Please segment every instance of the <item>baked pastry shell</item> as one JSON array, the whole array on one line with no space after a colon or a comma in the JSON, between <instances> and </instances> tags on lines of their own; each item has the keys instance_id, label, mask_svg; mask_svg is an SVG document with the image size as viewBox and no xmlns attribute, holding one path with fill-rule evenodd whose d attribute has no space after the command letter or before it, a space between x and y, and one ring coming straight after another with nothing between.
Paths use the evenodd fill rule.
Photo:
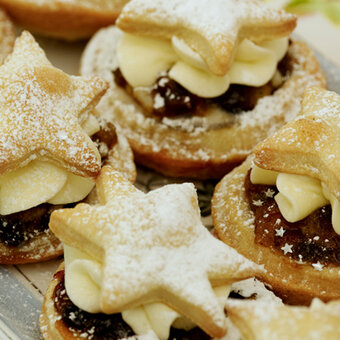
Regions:
<instances>
[{"instance_id":1,"label":"baked pastry shell","mask_svg":"<svg viewBox=\"0 0 340 340\"><path fill-rule=\"evenodd\" d=\"M123 134L127 137L135 155L136 162L172 177L188 177L200 179L220 178L234 167L242 162L252 150L255 145L279 128L287 121L295 117L300 110L300 100L304 88L310 85L325 87L325 78L312 52L304 43L294 41L289 48L293 69L291 76L273 95L262 98L253 110L230 116L232 121L215 128L203 128L194 126L196 117L190 118L184 118L176 123L170 125L160 118L147 117L144 113L144 109L123 89L116 86L113 80L112 71L118 67L115 55L121 32L116 27L112 26L98 32L87 46L81 60L81 75L98 75L110 82L111 88L101 100L96 109L119 126ZM209 110L218 110L210 106ZM175 122L171 117L168 121Z\"/></svg>"},{"instance_id":2,"label":"baked pastry shell","mask_svg":"<svg viewBox=\"0 0 340 340\"><path fill-rule=\"evenodd\" d=\"M212 218L215 229L219 238L226 243L234 248L240 253L249 259L259 264L263 264L266 270L263 274L259 274L258 278L267 284L273 290L275 294L282 298L285 303L291 304L308 305L315 296L324 301L336 299L340 299L340 273L339 275L340 266L330 264L319 271L313 268L311 264L303 263L299 263L280 253L255 243L254 222L254 216L249 206L244 187L245 178L252 162L251 155L242 165L236 168L219 182L215 189L212 201Z\"/></svg>"},{"instance_id":3,"label":"baked pastry shell","mask_svg":"<svg viewBox=\"0 0 340 340\"><path fill-rule=\"evenodd\" d=\"M58 268L55 275L50 282L43 301L41 314L40 317L40 328L43 339L54 340L60 340L75 339L74 334L71 332L69 330L61 319L61 315L57 312L54 306L54 299L53 297L55 288L60 281L59 276L57 275L60 271L64 270L64 262Z\"/></svg>"},{"instance_id":4,"label":"baked pastry shell","mask_svg":"<svg viewBox=\"0 0 340 340\"><path fill-rule=\"evenodd\" d=\"M14 45L15 39L16 37L14 31L14 27L12 23L7 15L4 11L0 9L0 64L2 64L5 58L8 54L12 52Z\"/></svg>"},{"instance_id":5,"label":"baked pastry shell","mask_svg":"<svg viewBox=\"0 0 340 340\"><path fill-rule=\"evenodd\" d=\"M63 254L63 247L61 243L48 228L45 232L43 232L29 240L22 245L15 247L7 247L4 243L0 243L0 264L20 264L40 262L50 260L58 257Z\"/></svg>"},{"instance_id":6,"label":"baked pastry shell","mask_svg":"<svg viewBox=\"0 0 340 340\"><path fill-rule=\"evenodd\" d=\"M113 24L127 0L112 0L117 4L114 6L107 1L97 2L99 1L69 1L51 0L39 1L13 0L1 0L0 4L8 13L13 20L18 24L33 32L52 37L71 41L88 38L101 28Z\"/></svg>"}]
</instances>

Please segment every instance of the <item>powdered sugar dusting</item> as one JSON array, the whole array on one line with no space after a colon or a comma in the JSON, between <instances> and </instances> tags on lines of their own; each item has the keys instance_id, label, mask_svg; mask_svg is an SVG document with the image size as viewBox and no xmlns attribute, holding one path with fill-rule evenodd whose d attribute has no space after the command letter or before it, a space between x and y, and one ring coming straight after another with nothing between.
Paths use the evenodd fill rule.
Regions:
<instances>
[{"instance_id":1,"label":"powdered sugar dusting","mask_svg":"<svg viewBox=\"0 0 340 340\"><path fill-rule=\"evenodd\" d=\"M90 108L93 103L105 91L106 83L96 78L90 78L70 77L51 66L44 54L29 33L25 32L17 41L13 53L0 68L0 104L1 112L0 157L1 173L26 164L31 160L37 158L48 159L62 166L75 173L94 175L98 173L100 166L95 147L80 126L78 118L83 112Z\"/></svg>"},{"instance_id":2,"label":"powdered sugar dusting","mask_svg":"<svg viewBox=\"0 0 340 340\"><path fill-rule=\"evenodd\" d=\"M169 21L171 25L177 25L184 24L191 29L197 31L206 33L208 39L214 39L216 35L227 35L231 34L236 37L239 28L243 25L252 25L256 24L257 26L266 25L268 26L279 23L281 21L293 18L293 16L281 10L276 10L257 1L251 0L236 1L234 0L216 0L213 7L208 0L190 0L184 2L180 0L167 1L163 0L132 0L124 8L121 14L121 18L132 13L137 16L152 17L152 21L164 23Z\"/></svg>"},{"instance_id":3,"label":"powdered sugar dusting","mask_svg":"<svg viewBox=\"0 0 340 340\"><path fill-rule=\"evenodd\" d=\"M41 8L48 9L54 11L60 11L60 8L65 8L69 10L69 11L74 10L79 10L79 8L84 9L95 11L106 11L104 10L110 11L110 10L115 12L125 4L129 0L87 0L79 2L79 0L60 0L56 1L36 0L26 0L25 2L36 7Z\"/></svg>"},{"instance_id":4,"label":"powdered sugar dusting","mask_svg":"<svg viewBox=\"0 0 340 340\"><path fill-rule=\"evenodd\" d=\"M322 91L317 88L309 88L305 94L305 98L303 102L303 110L301 114L307 117L312 116L319 121L323 121L324 122L331 127L335 125L339 128L340 126L340 95L334 92L330 91Z\"/></svg>"},{"instance_id":5,"label":"powdered sugar dusting","mask_svg":"<svg viewBox=\"0 0 340 340\"><path fill-rule=\"evenodd\" d=\"M0 64L2 64L4 60L7 56L12 50L14 45L15 37L14 29L13 25L10 20L7 16L4 11L1 10L0 13Z\"/></svg>"},{"instance_id":6,"label":"powdered sugar dusting","mask_svg":"<svg viewBox=\"0 0 340 340\"><path fill-rule=\"evenodd\" d=\"M262 142L256 149L257 159L267 159L261 162L263 167L268 167L276 171L305 175L317 178L327 185L327 186L336 197L340 200L340 147L340 136L339 132L340 124L340 95L334 92L315 87L307 89L303 97L301 113L293 120L283 127L269 139ZM271 157L266 157L267 151L271 152ZM295 162L290 161L295 158ZM281 152L284 148L285 152Z\"/></svg>"},{"instance_id":7,"label":"powdered sugar dusting","mask_svg":"<svg viewBox=\"0 0 340 340\"><path fill-rule=\"evenodd\" d=\"M315 298L310 308L299 306L280 305L263 301L245 301L229 300L227 303L227 309L232 321L236 319L241 331L247 329L247 334L256 335L260 339L270 339L274 340L291 339L299 339L297 340L311 339L315 340L322 339L337 339L340 335L339 316L340 318L339 307L339 302L325 304Z\"/></svg>"},{"instance_id":8,"label":"powdered sugar dusting","mask_svg":"<svg viewBox=\"0 0 340 340\"><path fill-rule=\"evenodd\" d=\"M195 190L193 184L169 185L145 194L136 189L129 183L113 176L111 170L104 168L100 176L108 177L104 190L110 190L109 200L105 205L95 206L80 205L70 210L60 210L52 214L50 227L60 238L72 246L76 245L92 256L98 257L98 251L92 254L91 249L102 249L106 256L100 260L104 263L103 290L101 298L103 311L110 313L120 311L125 308L154 301L165 301L171 307L190 318L204 329L209 329L208 323L212 322L219 328L224 328L224 314L212 290L211 283L218 284L230 283L243 277L248 277L260 269L222 242L214 238L202 224ZM56 216L65 224L62 229L56 228L53 221ZM197 319L197 313L204 315L209 322L205 323ZM97 188L100 198L102 188L100 184ZM80 245L79 239L84 240ZM71 233L65 231L66 227Z\"/></svg>"},{"instance_id":9,"label":"powdered sugar dusting","mask_svg":"<svg viewBox=\"0 0 340 340\"><path fill-rule=\"evenodd\" d=\"M49 230L45 230L44 232L40 233L20 246L15 248L6 246L5 244L0 244L0 252L1 254L0 259L2 263L28 263L39 262L50 259L55 258L63 254L63 247L61 243Z\"/></svg>"},{"instance_id":10,"label":"powdered sugar dusting","mask_svg":"<svg viewBox=\"0 0 340 340\"><path fill-rule=\"evenodd\" d=\"M260 1L254 0L215 0L212 7L210 0L189 0L184 2L180 0L169 1L165 0L131 0L123 9L116 24L122 29L131 33L145 34L163 38L171 38L172 34L178 35L205 59L211 71L219 75L226 74L234 54L233 50L237 46L239 37L245 37L259 41L276 37L287 36L295 26L295 16L273 8Z\"/></svg>"}]
</instances>

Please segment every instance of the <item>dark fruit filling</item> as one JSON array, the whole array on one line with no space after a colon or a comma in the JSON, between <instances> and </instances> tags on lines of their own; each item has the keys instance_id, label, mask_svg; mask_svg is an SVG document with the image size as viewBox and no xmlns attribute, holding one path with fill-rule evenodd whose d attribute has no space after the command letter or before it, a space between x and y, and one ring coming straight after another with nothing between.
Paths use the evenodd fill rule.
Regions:
<instances>
[{"instance_id":1,"label":"dark fruit filling","mask_svg":"<svg viewBox=\"0 0 340 340\"><path fill-rule=\"evenodd\" d=\"M62 316L62 319L66 326L73 329L81 331L82 334L89 334L93 335L92 339L122 339L134 335L132 330L123 320L120 314L107 315L101 313L95 314L91 314L84 311L75 306L69 298L66 292L64 282L64 271L57 272L57 274L60 281L54 291L54 303L56 311Z\"/></svg>"},{"instance_id":2,"label":"dark fruit filling","mask_svg":"<svg viewBox=\"0 0 340 340\"><path fill-rule=\"evenodd\" d=\"M269 247L298 261L314 264L319 263L323 265L340 263L340 236L336 234L332 226L331 219L331 206L328 205L318 209L302 220L294 223L287 222L282 215L273 197L277 194L277 190L275 186L252 184L250 180L250 170L245 180L245 188L250 207L255 216L255 242L263 246Z\"/></svg>"},{"instance_id":3,"label":"dark fruit filling","mask_svg":"<svg viewBox=\"0 0 340 340\"><path fill-rule=\"evenodd\" d=\"M80 332L82 334L89 334L93 340L113 340L124 339L134 335L134 333L127 323L125 323L120 314L107 315L102 313L94 314L88 313L75 306L69 298L65 290L64 277L64 270L55 273L55 277L60 281L55 288L53 296L55 309L62 318L64 325L70 329ZM169 339L176 340L205 340L212 339L197 327L189 331L187 331L171 328Z\"/></svg>"},{"instance_id":4,"label":"dark fruit filling","mask_svg":"<svg viewBox=\"0 0 340 340\"><path fill-rule=\"evenodd\" d=\"M192 115L200 115L204 114L205 109L208 104L216 104L230 113L238 113L251 110L256 106L258 100L263 97L273 94L289 77L292 71L292 63L290 55L288 53L280 62L277 69L281 76L282 83L276 85L272 80L260 87L253 87L249 86L232 84L224 94L215 98L202 98L192 94L178 83L173 80L166 74L160 76L153 87L151 92L151 96L154 104L152 110L153 115L159 117L172 117L185 114ZM117 86L124 88L132 95L133 92L118 67L113 73L115 82Z\"/></svg>"},{"instance_id":5,"label":"dark fruit filling","mask_svg":"<svg viewBox=\"0 0 340 340\"><path fill-rule=\"evenodd\" d=\"M274 87L270 81L268 83L260 87L254 87L243 85L231 84L227 92L222 95L211 100L211 102L216 103L228 112L236 114L245 111L249 111L253 109L256 105L259 99L265 96L271 95L277 88Z\"/></svg>"},{"instance_id":6,"label":"dark fruit filling","mask_svg":"<svg viewBox=\"0 0 340 340\"><path fill-rule=\"evenodd\" d=\"M161 100L161 105L154 105L153 114L157 116L164 117L164 116L168 117L186 114L190 112L196 112L206 104L204 99L192 94L179 84L175 81L170 78L166 74L158 78L152 90L151 94L153 98L154 103L157 103L157 98Z\"/></svg>"},{"instance_id":7,"label":"dark fruit filling","mask_svg":"<svg viewBox=\"0 0 340 340\"><path fill-rule=\"evenodd\" d=\"M54 210L63 207L61 206L55 206L48 204L42 204L38 206L24 211L23 211L7 215L0 215L0 241L6 245L12 247L17 246L42 233L48 229L48 224L50 215Z\"/></svg>"},{"instance_id":8,"label":"dark fruit filling","mask_svg":"<svg viewBox=\"0 0 340 340\"><path fill-rule=\"evenodd\" d=\"M116 129L114 125L109 122L106 122L104 127L101 127L99 131L93 135L91 137L92 141L96 144L100 153L103 164L104 163L108 155L109 150L110 150L115 146L117 142L117 138Z\"/></svg>"},{"instance_id":9,"label":"dark fruit filling","mask_svg":"<svg viewBox=\"0 0 340 340\"><path fill-rule=\"evenodd\" d=\"M48 226L50 215L54 210L62 208L72 207L76 204L60 205L53 205L45 203L36 207L23 211L7 215L0 215L0 242L6 245L6 246L15 247L19 246L29 240L48 230ZM111 123L107 123L103 128L102 126L100 130L90 138L98 145L103 162L108 155L108 151L117 143L117 137L115 128Z\"/></svg>"}]
</instances>

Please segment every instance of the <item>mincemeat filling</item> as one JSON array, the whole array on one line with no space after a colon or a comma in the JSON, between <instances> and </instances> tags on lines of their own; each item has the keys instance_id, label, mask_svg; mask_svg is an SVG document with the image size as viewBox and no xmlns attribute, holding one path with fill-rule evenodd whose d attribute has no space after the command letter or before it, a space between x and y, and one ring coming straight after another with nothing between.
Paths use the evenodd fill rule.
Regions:
<instances>
[{"instance_id":1,"label":"mincemeat filling","mask_svg":"<svg viewBox=\"0 0 340 340\"><path fill-rule=\"evenodd\" d=\"M55 309L62 318L61 320L68 329L72 332L79 332L84 335L88 334L94 340L114 340L125 339L134 335L135 335L133 331L128 324L125 323L120 314L113 314L109 315L101 313L93 314L83 311L73 304L66 292L64 280L64 269L55 274L55 278L57 278L59 282L56 286L53 295ZM169 340L207 340L212 338L197 327L189 331L187 331L171 328Z\"/></svg>"},{"instance_id":2,"label":"mincemeat filling","mask_svg":"<svg viewBox=\"0 0 340 340\"><path fill-rule=\"evenodd\" d=\"M54 206L46 203L30 209L23 211L7 215L0 215L0 241L7 246L14 247L18 246L35 237L47 230L50 216L53 210L63 207L64 206Z\"/></svg>"},{"instance_id":3,"label":"mincemeat filling","mask_svg":"<svg viewBox=\"0 0 340 340\"><path fill-rule=\"evenodd\" d=\"M288 52L285 57L279 63L277 69L281 77L282 82L276 85L272 80L263 86L257 87L242 85L232 84L224 94L215 98L201 98L191 93L175 81L170 78L166 73L162 74L156 81L151 91L151 97L154 104L150 113L156 117L175 117L180 115L197 116L204 115L207 106L213 104L217 105L228 112L236 114L241 112L253 110L260 98L273 94L289 77L292 71L292 62ZM117 86L124 88L129 94L134 96L132 87L126 81L119 68L113 71L114 80Z\"/></svg>"},{"instance_id":4,"label":"mincemeat filling","mask_svg":"<svg viewBox=\"0 0 340 340\"><path fill-rule=\"evenodd\" d=\"M280 212L276 203L273 197L278 193L276 186L252 184L250 180L250 170L245 179L245 184L246 194L250 207L254 214L255 218L255 243L272 249L277 252L290 257L300 262L306 262L312 264L319 263L324 265L340 263L340 236L334 231L331 221L331 206L328 205L318 209L304 219L294 223L290 223L286 221Z\"/></svg>"}]
</instances>

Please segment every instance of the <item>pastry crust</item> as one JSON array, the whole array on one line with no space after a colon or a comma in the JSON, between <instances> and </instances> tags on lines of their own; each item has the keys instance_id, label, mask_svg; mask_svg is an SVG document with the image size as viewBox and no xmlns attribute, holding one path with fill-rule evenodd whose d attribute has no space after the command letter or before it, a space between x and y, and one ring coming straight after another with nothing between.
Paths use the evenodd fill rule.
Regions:
<instances>
[{"instance_id":1,"label":"pastry crust","mask_svg":"<svg viewBox=\"0 0 340 340\"><path fill-rule=\"evenodd\" d=\"M258 144L254 151L255 155L255 164L262 168L274 171L311 176L318 179L325 184L336 197L340 201L340 101L340 97L337 93L318 88L310 88L305 92L302 104L302 110L299 119L288 123L273 136Z\"/></svg>"},{"instance_id":2,"label":"pastry crust","mask_svg":"<svg viewBox=\"0 0 340 340\"><path fill-rule=\"evenodd\" d=\"M134 0L125 7L117 22L117 26L125 32L165 39L170 39L175 36L183 40L204 59L211 71L218 76L222 76L226 74L232 62L236 48L241 38L246 37L254 41L270 40L288 36L296 26L296 17L282 10L266 7L260 1L248 0L239 1L231 0L216 0L213 7L208 0L196 0L190 1L174 0L170 2L162 0Z\"/></svg>"},{"instance_id":3,"label":"pastry crust","mask_svg":"<svg viewBox=\"0 0 340 340\"><path fill-rule=\"evenodd\" d=\"M251 155L242 165L236 168L219 182L215 189L212 201L212 213L213 223L219 238L226 243L234 248L240 253L258 264L263 264L266 270L266 273L262 273L257 277L269 285L277 295L281 297L286 303L295 304L309 304L314 297L317 297L324 301L336 299L340 299L340 293L339 289L340 281L340 267L335 265L330 264L319 271L313 268L310 264L300 263L291 259L287 256L282 255L268 248L255 243L254 222L254 215L250 208L245 194L244 183L246 175L252 163L253 158Z\"/></svg>"},{"instance_id":4,"label":"pastry crust","mask_svg":"<svg viewBox=\"0 0 340 340\"><path fill-rule=\"evenodd\" d=\"M309 308L302 306L289 306L274 304L269 302L257 301L249 301L229 300L226 305L228 315L234 324L237 325L245 340L261 340L265 339L278 340L287 340L291 339L300 340L310 339L337 340L340 336L339 322L340 318L340 301L333 301L326 304L316 299Z\"/></svg>"},{"instance_id":5,"label":"pastry crust","mask_svg":"<svg viewBox=\"0 0 340 340\"><path fill-rule=\"evenodd\" d=\"M288 52L292 65L292 73L287 81L274 94L260 99L253 110L236 114L231 114L210 104L206 111L222 116L221 121L216 125L211 125L205 117L179 118L158 118L148 117L141 106L123 89L116 86L113 79L112 71L118 67L116 57L116 50L121 32L113 26L98 32L89 43L82 57L81 64L81 75L99 75L110 82L111 87L96 108L105 116L114 121L127 138L134 151L136 162L151 168L169 176L180 177L188 177L204 179L211 178L220 178L234 167L242 162L252 150L255 145L275 131L286 122L296 116L300 108L300 101L304 87L313 85L325 87L325 78L313 54L304 43L294 41L289 48Z\"/></svg>"},{"instance_id":6,"label":"pastry crust","mask_svg":"<svg viewBox=\"0 0 340 340\"><path fill-rule=\"evenodd\" d=\"M14 44L15 38L14 28L12 23L5 12L4 11L0 9L0 65L2 64L5 58L8 54L12 52Z\"/></svg>"},{"instance_id":7,"label":"pastry crust","mask_svg":"<svg viewBox=\"0 0 340 340\"><path fill-rule=\"evenodd\" d=\"M0 0L0 4L8 13L13 20L18 24L31 31L51 37L67 40L75 40L87 38L89 37L102 27L110 25L114 23L124 5L129 1L127 0L46 0L39 1L33 0Z\"/></svg>"},{"instance_id":8,"label":"pastry crust","mask_svg":"<svg viewBox=\"0 0 340 340\"><path fill-rule=\"evenodd\" d=\"M50 260L62 255L63 253L63 247L61 243L54 235L49 229L48 229L21 245L17 247L10 247L0 242L0 264L20 264L40 262Z\"/></svg>"},{"instance_id":9,"label":"pastry crust","mask_svg":"<svg viewBox=\"0 0 340 340\"><path fill-rule=\"evenodd\" d=\"M0 173L2 174L26 165L33 159L49 161L62 167L75 174L95 178L100 170L100 162L98 158L98 152L86 133L81 128L79 118L83 113L91 112L107 88L108 84L100 78L90 78L70 76L52 66L39 46L29 32L24 31L15 43L13 53L8 56L5 63L0 67L1 84L0 89L2 98L0 148Z\"/></svg>"},{"instance_id":10,"label":"pastry crust","mask_svg":"<svg viewBox=\"0 0 340 340\"><path fill-rule=\"evenodd\" d=\"M115 146L110 150L108 156L103 165L108 165L119 172L124 178L128 180L133 184L136 180L137 173L132 150L127 140L121 133L117 133L117 142Z\"/></svg>"},{"instance_id":11,"label":"pastry crust","mask_svg":"<svg viewBox=\"0 0 340 340\"><path fill-rule=\"evenodd\" d=\"M70 330L64 323L61 319L61 315L57 312L54 306L54 292L55 288L60 281L60 277L58 276L58 272L64 270L64 262L58 268L55 275L50 282L47 290L44 297L40 319L40 327L41 333L44 339L49 340L60 340L77 339L81 339L80 333L77 334L70 331Z\"/></svg>"}]
</instances>

